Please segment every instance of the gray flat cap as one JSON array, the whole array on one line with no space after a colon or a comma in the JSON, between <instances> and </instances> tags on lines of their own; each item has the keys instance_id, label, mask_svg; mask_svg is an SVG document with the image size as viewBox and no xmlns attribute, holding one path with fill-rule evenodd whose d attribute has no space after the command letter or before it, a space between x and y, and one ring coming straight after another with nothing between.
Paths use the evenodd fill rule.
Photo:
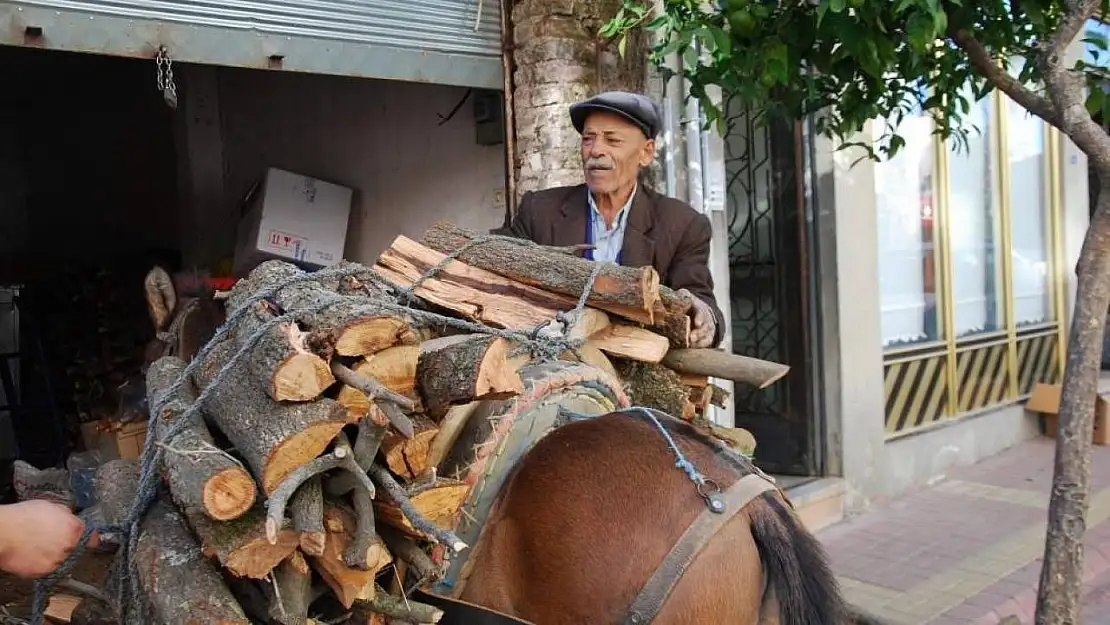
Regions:
<instances>
[{"instance_id":1,"label":"gray flat cap","mask_svg":"<svg viewBox=\"0 0 1110 625\"><path fill-rule=\"evenodd\" d=\"M649 139L654 139L660 131L660 122L662 115L659 105L651 99L641 94L617 91L602 93L572 105L570 109L570 117L575 128L581 135L588 114L595 111L607 111L623 116L640 128Z\"/></svg>"}]
</instances>

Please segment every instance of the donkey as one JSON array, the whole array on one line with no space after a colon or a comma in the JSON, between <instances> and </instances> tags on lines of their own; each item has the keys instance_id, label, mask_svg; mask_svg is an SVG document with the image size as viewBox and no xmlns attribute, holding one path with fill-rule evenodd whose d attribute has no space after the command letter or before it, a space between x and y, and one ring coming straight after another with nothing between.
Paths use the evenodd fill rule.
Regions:
<instances>
[{"instance_id":1,"label":"donkey","mask_svg":"<svg viewBox=\"0 0 1110 625\"><path fill-rule=\"evenodd\" d=\"M801 523L782 493L750 461L712 442L696 428L665 415L634 409L569 423L552 431L521 458L502 490L467 565L472 572L455 593L458 601L539 625L630 623L684 624L835 625L878 622L845 604L820 543ZM712 530L701 522L715 501L725 504ZM699 485L682 467L694 469L705 480ZM664 429L681 453L670 448Z\"/></svg>"}]
</instances>

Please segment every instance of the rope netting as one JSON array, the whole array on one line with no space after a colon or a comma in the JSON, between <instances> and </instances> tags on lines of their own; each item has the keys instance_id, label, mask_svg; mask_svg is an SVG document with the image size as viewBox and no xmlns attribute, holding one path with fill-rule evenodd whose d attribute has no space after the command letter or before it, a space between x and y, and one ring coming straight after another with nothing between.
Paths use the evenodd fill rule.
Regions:
<instances>
[{"instance_id":1,"label":"rope netting","mask_svg":"<svg viewBox=\"0 0 1110 625\"><path fill-rule=\"evenodd\" d=\"M139 526L146 512L159 497L161 480L158 469L164 452L176 436L186 429L194 419L202 419L201 408L214 390L270 330L284 323L306 319L340 303L364 303L367 314L383 309L407 315L421 326L448 326L472 333L492 335L513 341L539 361L555 360L561 352L577 350L585 342L585 338L571 339L566 337L580 319L596 279L605 263L596 262L574 309L558 312L552 320L563 327L558 329L549 321L527 330L501 329L415 307L417 290L469 249L492 241L512 243L527 247L536 245L526 240L494 235L484 235L473 238L426 271L408 288L399 288L372 268L359 264L347 264L305 273L272 286L243 300L187 365L180 378L158 397L148 397L149 415L159 415L166 399L180 392L214 348L227 339L240 320L256 302L269 301L282 289L299 283L357 276L361 280L367 277L398 298L398 303L369 299L364 295L328 294L311 307L287 310L267 321L241 343L240 347L189 407L166 427L155 427L147 437L140 458L140 475L136 494L123 522L117 525L88 522L76 547L56 570L36 582L31 621L33 625L42 625L48 599L53 589L66 579L84 552L92 533L118 535L120 540L115 571L118 576L116 601L122 620L129 625L146 625L146 615L136 599L141 596L136 565L133 558L139 536Z\"/></svg>"}]
</instances>

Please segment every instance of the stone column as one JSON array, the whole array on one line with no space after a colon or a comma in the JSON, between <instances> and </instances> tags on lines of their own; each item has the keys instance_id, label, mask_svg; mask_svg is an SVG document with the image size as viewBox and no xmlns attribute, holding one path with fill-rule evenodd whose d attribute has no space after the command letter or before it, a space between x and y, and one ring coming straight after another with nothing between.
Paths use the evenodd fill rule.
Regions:
<instances>
[{"instance_id":1,"label":"stone column","mask_svg":"<svg viewBox=\"0 0 1110 625\"><path fill-rule=\"evenodd\" d=\"M639 33L630 37L623 60L618 54L616 41L605 42L597 35L600 28L620 7L620 0L521 0L514 4L512 15L515 69L514 74L514 102L516 153L514 168L517 197L528 191L581 183L583 179L579 154L580 139L569 119L569 106L574 102L607 90L645 91L646 37Z\"/></svg>"}]
</instances>

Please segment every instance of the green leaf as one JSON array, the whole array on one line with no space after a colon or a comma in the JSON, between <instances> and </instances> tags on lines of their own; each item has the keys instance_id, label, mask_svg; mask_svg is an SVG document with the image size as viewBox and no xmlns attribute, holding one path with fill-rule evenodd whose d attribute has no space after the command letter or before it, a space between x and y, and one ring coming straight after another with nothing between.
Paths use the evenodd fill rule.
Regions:
<instances>
[{"instance_id":1,"label":"green leaf","mask_svg":"<svg viewBox=\"0 0 1110 625\"><path fill-rule=\"evenodd\" d=\"M1098 86L1094 86L1090 91L1086 102L1086 106L1088 111L1091 115L1095 115L1101 112L1106 103L1106 91Z\"/></svg>"},{"instance_id":2,"label":"green leaf","mask_svg":"<svg viewBox=\"0 0 1110 625\"><path fill-rule=\"evenodd\" d=\"M626 53L627 41L627 35L621 35L618 45L618 53L621 59L625 58Z\"/></svg>"}]
</instances>

